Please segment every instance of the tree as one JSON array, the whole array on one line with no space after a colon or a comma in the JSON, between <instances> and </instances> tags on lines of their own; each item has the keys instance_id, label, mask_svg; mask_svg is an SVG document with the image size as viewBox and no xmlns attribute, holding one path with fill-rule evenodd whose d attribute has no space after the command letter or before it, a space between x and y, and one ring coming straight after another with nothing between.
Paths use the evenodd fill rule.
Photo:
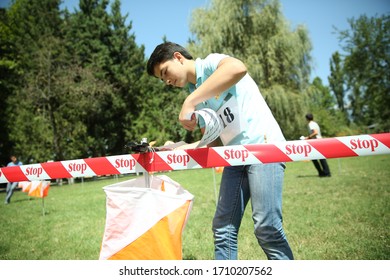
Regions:
<instances>
[{"instance_id":1,"label":"tree","mask_svg":"<svg viewBox=\"0 0 390 280\"><path fill-rule=\"evenodd\" d=\"M111 14L108 9L109 0L80 0L80 10L73 13L59 11L59 1L53 0L37 1L17 0L1 17L0 34L5 40L0 42L3 51L0 57L1 85L5 89L0 94L7 97L2 105L9 121L3 125L7 130L2 139L6 140L2 147L11 146L24 162L68 159L128 152L125 146L128 141L138 141L142 138L158 139L162 145L166 140L182 140L186 130L180 129L175 117L165 121L167 115L177 112L184 97L175 89L166 90L163 85L146 77L144 51L144 46L138 47L135 41L135 35L131 33L131 24L126 24L126 17L120 14L120 0L114 0L111 5Z\"/></svg>"},{"instance_id":2,"label":"tree","mask_svg":"<svg viewBox=\"0 0 390 280\"><path fill-rule=\"evenodd\" d=\"M7 124L7 117L5 113L7 109L8 97L11 96L13 89L18 80L17 77L17 64L15 60L14 46L13 44L14 38L10 27L8 15L5 9L1 8L0 11L0 101L0 109L2 121L0 121L0 142L0 166L9 162L9 157L12 152L12 143L10 142Z\"/></svg>"},{"instance_id":3,"label":"tree","mask_svg":"<svg viewBox=\"0 0 390 280\"><path fill-rule=\"evenodd\" d=\"M112 19L108 13L107 9L109 2L108 0L80 0L79 5L80 9L71 14L66 14L64 25L64 34L67 51L72 64L77 68L92 71L93 75L88 77L93 80L86 81L89 85L95 79L104 85L105 91L98 95L99 99L96 105L95 110L91 111L87 108L82 108L90 113L81 119L86 128L85 134L89 136L89 140L85 145L83 151L89 151L83 156L100 156L111 152L114 146L115 148L118 137L118 130L115 129L114 116L116 109L115 104L122 104L121 96L117 96L115 87L113 87L109 77L110 65L112 65L112 59L110 56L110 39L112 35ZM88 108L88 103L84 105ZM120 118L117 122L121 123ZM94 94L86 92L85 94Z\"/></svg>"},{"instance_id":4,"label":"tree","mask_svg":"<svg viewBox=\"0 0 390 280\"><path fill-rule=\"evenodd\" d=\"M303 26L298 26L293 32L281 12L279 0L241 0L237 1L219 0L213 0L208 8L203 8L194 10L190 27L193 37L189 43L189 48L195 56L204 56L212 52L219 52L232 55L244 61L248 68L250 74L259 86L287 138L294 138L298 136L299 127L302 112L306 111L305 106L305 92L309 84L311 55L310 57L311 45L307 31Z\"/></svg>"},{"instance_id":5,"label":"tree","mask_svg":"<svg viewBox=\"0 0 390 280\"><path fill-rule=\"evenodd\" d=\"M212 52L220 52L233 55L245 61L255 81L263 88L267 88L275 84L285 85L292 89L300 90L308 84L310 72L310 55L311 45L306 29L302 26L298 26L297 30L291 31L289 25L282 15L279 1L271 0L242 0L238 1L218 0L212 0L209 9L195 9L192 15L191 32L195 35L188 48L197 56L204 56Z\"/></svg>"},{"instance_id":6,"label":"tree","mask_svg":"<svg viewBox=\"0 0 390 280\"><path fill-rule=\"evenodd\" d=\"M110 104L118 104L123 107L122 100L118 101L116 97L113 83L106 78L111 57L105 53L109 50L107 36L111 34L111 29L98 33L98 40L92 40L91 51L82 53L84 45L75 45L78 38L74 37L75 41L68 41L69 37L63 36L72 30L71 20L78 19L65 13L65 22L60 16L58 1L26 1L20 0L11 7L9 14L14 36L15 53L19 59L20 83L16 88L13 95L9 98L7 115L14 117L9 124L10 139L14 141L15 149L29 160L36 161L45 161L49 159L59 160L105 154L110 147L111 140L117 138L117 131L113 126L116 122L111 112L115 112L115 107ZM12 111L15 107L19 112L15 115ZM107 21L106 26L110 27L111 22ZM108 44L99 44L99 40ZM118 124L124 123L119 119ZM102 14L97 14L103 18Z\"/></svg>"},{"instance_id":7,"label":"tree","mask_svg":"<svg viewBox=\"0 0 390 280\"><path fill-rule=\"evenodd\" d=\"M342 62L339 52L335 52L332 56L331 60L330 61L330 67L331 73L329 77L328 76L329 85L333 92L336 98L338 107L342 112L345 112L344 97L345 99L344 78L344 73L343 69Z\"/></svg>"},{"instance_id":8,"label":"tree","mask_svg":"<svg viewBox=\"0 0 390 280\"><path fill-rule=\"evenodd\" d=\"M138 117L142 103L139 102L142 86L139 82L144 72L145 64L143 52L145 48L136 46L134 34L130 34L132 24L126 25L126 16L122 16L120 12L120 1L114 1L111 6L111 13L107 13L108 0L94 1L80 0L80 10L67 17L67 26L66 35L68 48L73 55L74 63L83 68L92 68L96 69L94 76L107 85L111 85L110 90L101 96L98 109L90 114L86 120L87 133L93 140L93 144L89 149L93 156L124 153L126 142L133 139L127 139L133 135L132 129L133 123Z\"/></svg>"},{"instance_id":9,"label":"tree","mask_svg":"<svg viewBox=\"0 0 390 280\"><path fill-rule=\"evenodd\" d=\"M350 134L350 129L348 129L346 121L344 117L344 113L336 108L336 102L334 96L332 95L329 87L323 85L322 81L318 76L313 80L312 84L308 90L307 98L308 108L308 112L314 113L315 119L319 124L321 128L321 132L324 137L332 137ZM307 131L303 131L303 133L307 133Z\"/></svg>"},{"instance_id":10,"label":"tree","mask_svg":"<svg viewBox=\"0 0 390 280\"><path fill-rule=\"evenodd\" d=\"M348 20L351 30L339 31L339 39L346 54L344 60L344 69L347 87L350 89L349 96L352 110L351 116L356 123L363 126L375 124L378 131L388 131L390 128L390 96L389 92L390 86L390 71L389 67L390 59L390 53L389 49L390 43L390 15L385 15L369 18L363 14L356 20L352 18Z\"/></svg>"},{"instance_id":11,"label":"tree","mask_svg":"<svg viewBox=\"0 0 390 280\"><path fill-rule=\"evenodd\" d=\"M60 35L61 21L59 7L59 1L55 0L35 1L17 0L7 12L9 30L11 35L9 40L15 64L14 79L9 80L12 87L12 94L6 99L7 105L6 111L7 119L7 132L17 154L24 155L24 163L33 158L38 159L48 159L47 138L51 133L44 116L51 97L51 83L53 79L54 68L59 67L60 63L58 59L61 55L57 47L61 45L57 40Z\"/></svg>"},{"instance_id":12,"label":"tree","mask_svg":"<svg viewBox=\"0 0 390 280\"><path fill-rule=\"evenodd\" d=\"M335 101L332 95L331 95L329 87L323 85L322 80L318 77L317 77L313 80L311 88L312 89L311 94L310 106L321 108L325 110L330 113L333 113L335 110Z\"/></svg>"}]
</instances>

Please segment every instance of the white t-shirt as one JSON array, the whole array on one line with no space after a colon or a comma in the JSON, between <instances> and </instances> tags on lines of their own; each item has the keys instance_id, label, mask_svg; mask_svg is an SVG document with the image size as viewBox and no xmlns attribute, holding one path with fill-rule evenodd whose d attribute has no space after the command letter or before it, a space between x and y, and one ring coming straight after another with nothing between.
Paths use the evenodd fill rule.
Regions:
<instances>
[{"instance_id":1,"label":"white t-shirt","mask_svg":"<svg viewBox=\"0 0 390 280\"><path fill-rule=\"evenodd\" d=\"M312 139L318 139L322 138L322 137L319 125L315 122L314 121L310 121L308 124L309 128L309 134L312 134L314 131L315 130L317 131L317 135Z\"/></svg>"},{"instance_id":2,"label":"white t-shirt","mask_svg":"<svg viewBox=\"0 0 390 280\"><path fill-rule=\"evenodd\" d=\"M237 145L263 143L267 143L285 141L283 134L273 115L260 92L258 87L249 74L246 74L239 82L218 96L209 99L196 106L197 111L203 108L209 108L215 111L222 121L224 128L220 136L224 145ZM204 82L217 68L220 61L229 56L221 54L210 54L204 59L197 58L195 62L196 72L196 85L190 84L190 92L192 92ZM204 124L200 118L199 126L204 128Z\"/></svg>"}]
</instances>

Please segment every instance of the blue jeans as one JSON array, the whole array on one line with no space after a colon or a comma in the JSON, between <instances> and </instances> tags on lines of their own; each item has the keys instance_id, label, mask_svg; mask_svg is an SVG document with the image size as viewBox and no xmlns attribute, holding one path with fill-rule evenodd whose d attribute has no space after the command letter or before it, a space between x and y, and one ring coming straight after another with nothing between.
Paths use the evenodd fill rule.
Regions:
<instances>
[{"instance_id":1,"label":"blue jeans","mask_svg":"<svg viewBox=\"0 0 390 280\"><path fill-rule=\"evenodd\" d=\"M18 184L18 182L9 183L11 182L7 183L6 192L6 197L5 202L6 204L10 203L10 200L12 196L14 191Z\"/></svg>"},{"instance_id":2,"label":"blue jeans","mask_svg":"<svg viewBox=\"0 0 390 280\"><path fill-rule=\"evenodd\" d=\"M218 203L213 221L213 225L215 252L215 259L219 260L224 259L237 259L237 240L238 234L245 208L251 197L252 214L252 218L254 222L254 232L259 244L269 259L293 259L293 255L284 233L282 226L282 190L285 165L281 163L266 164L241 166L233 166L225 167L223 172Z\"/></svg>"}]
</instances>

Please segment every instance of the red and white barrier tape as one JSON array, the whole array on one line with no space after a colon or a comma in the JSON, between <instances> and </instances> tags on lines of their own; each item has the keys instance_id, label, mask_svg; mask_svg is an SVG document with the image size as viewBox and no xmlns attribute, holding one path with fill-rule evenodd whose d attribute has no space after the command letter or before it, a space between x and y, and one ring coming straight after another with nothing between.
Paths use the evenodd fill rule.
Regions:
<instances>
[{"instance_id":1,"label":"red and white barrier tape","mask_svg":"<svg viewBox=\"0 0 390 280\"><path fill-rule=\"evenodd\" d=\"M256 144L182 150L151 152L140 154L133 154L52 162L0 168L0 183L24 181L42 180L110 175L143 172L163 171L243 165L278 162L286 162L328 158L334 158L390 154L390 133L349 136L323 139L289 141L270 144Z\"/></svg>"}]
</instances>

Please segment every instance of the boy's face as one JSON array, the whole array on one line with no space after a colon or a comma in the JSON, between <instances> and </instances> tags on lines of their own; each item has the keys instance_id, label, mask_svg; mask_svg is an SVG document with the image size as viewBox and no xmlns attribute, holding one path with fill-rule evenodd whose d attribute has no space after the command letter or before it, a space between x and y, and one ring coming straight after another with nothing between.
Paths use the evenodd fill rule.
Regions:
<instances>
[{"instance_id":1,"label":"boy's face","mask_svg":"<svg viewBox=\"0 0 390 280\"><path fill-rule=\"evenodd\" d=\"M184 87L188 82L187 75L187 71L185 65L185 59L179 52L175 52L172 59L166 61L156 65L154 68L154 75L163 81L168 85L176 87Z\"/></svg>"}]
</instances>

